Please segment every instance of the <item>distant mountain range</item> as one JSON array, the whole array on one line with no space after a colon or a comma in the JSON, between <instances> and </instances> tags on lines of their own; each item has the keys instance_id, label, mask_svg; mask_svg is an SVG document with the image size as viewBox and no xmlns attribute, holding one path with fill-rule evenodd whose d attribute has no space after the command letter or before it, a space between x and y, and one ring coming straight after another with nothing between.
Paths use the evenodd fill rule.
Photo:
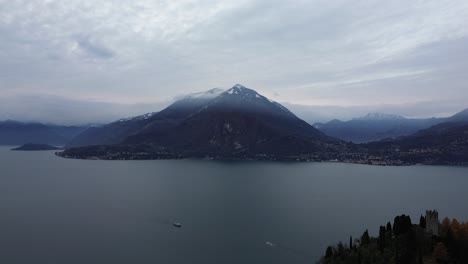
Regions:
<instances>
[{"instance_id":1,"label":"distant mountain range","mask_svg":"<svg viewBox=\"0 0 468 264\"><path fill-rule=\"evenodd\" d=\"M102 127L89 129L73 140L68 146L89 146L87 147L67 149L62 155L66 157L124 159L179 157L245 158L270 159L293 157L300 155L319 155L323 153L338 152L345 147L342 142L326 135L304 121L300 119L279 103L272 101L253 90L238 84L227 90L215 89L185 97L160 112L149 115L120 120Z\"/></svg>"},{"instance_id":2,"label":"distant mountain range","mask_svg":"<svg viewBox=\"0 0 468 264\"><path fill-rule=\"evenodd\" d=\"M355 143L364 143L410 135L419 131L441 123L450 122L461 122L468 121L468 109L467 109L451 117L445 118L411 119L396 115L377 113L371 113L363 117L353 119L349 121L332 120L332 121L325 123L315 123L314 127L330 136Z\"/></svg>"},{"instance_id":3,"label":"distant mountain range","mask_svg":"<svg viewBox=\"0 0 468 264\"><path fill-rule=\"evenodd\" d=\"M387 140L369 143L364 146L367 150L368 157L380 157L377 159L387 162L395 161L402 162L409 164L451 164L455 165L460 164L468 165L468 122L461 120L453 122L455 119L451 118L450 122L442 123L408 136L393 140Z\"/></svg>"},{"instance_id":4,"label":"distant mountain range","mask_svg":"<svg viewBox=\"0 0 468 264\"><path fill-rule=\"evenodd\" d=\"M30 142L32 142L55 145L64 145L70 141L73 138L88 128L84 126L68 126L52 125L37 123L27 123L9 120L5 121L0 121L0 145L21 145Z\"/></svg>"}]
</instances>

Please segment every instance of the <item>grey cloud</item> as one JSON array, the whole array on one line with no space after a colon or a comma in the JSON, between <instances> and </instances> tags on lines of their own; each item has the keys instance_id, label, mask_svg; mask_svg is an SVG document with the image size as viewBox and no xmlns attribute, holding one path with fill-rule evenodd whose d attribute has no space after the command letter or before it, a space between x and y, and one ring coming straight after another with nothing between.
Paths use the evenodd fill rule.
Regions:
<instances>
[{"instance_id":1,"label":"grey cloud","mask_svg":"<svg viewBox=\"0 0 468 264\"><path fill-rule=\"evenodd\" d=\"M136 116L146 113L160 110L169 104L169 102L150 103L138 104L123 104L98 101L80 100L69 99L56 96L46 96L33 94L31 95L22 95L0 96L0 120L5 120L9 119L23 121L27 122L32 121L38 121L50 123L70 125L76 125L98 123L108 123L126 117Z\"/></svg>"},{"instance_id":2,"label":"grey cloud","mask_svg":"<svg viewBox=\"0 0 468 264\"><path fill-rule=\"evenodd\" d=\"M88 37L78 37L76 41L80 49L84 51L89 55L96 58L107 59L111 58L115 56L114 52L108 48L103 46L96 43Z\"/></svg>"},{"instance_id":3,"label":"grey cloud","mask_svg":"<svg viewBox=\"0 0 468 264\"><path fill-rule=\"evenodd\" d=\"M468 69L468 1L441 0L409 2L405 0L378 2L360 0L354 1L300 0L296 1L266 0L219 1L208 0L186 1L167 1L57 0L19 1L4 1L0 7L0 95L13 94L54 94L72 101L90 99L124 105L168 101L178 95L241 83L282 101L294 104L360 106L415 104L422 101L446 105L455 100L468 100L465 82ZM41 97L44 104L51 102ZM407 109L409 115L415 110Z\"/></svg>"}]
</instances>

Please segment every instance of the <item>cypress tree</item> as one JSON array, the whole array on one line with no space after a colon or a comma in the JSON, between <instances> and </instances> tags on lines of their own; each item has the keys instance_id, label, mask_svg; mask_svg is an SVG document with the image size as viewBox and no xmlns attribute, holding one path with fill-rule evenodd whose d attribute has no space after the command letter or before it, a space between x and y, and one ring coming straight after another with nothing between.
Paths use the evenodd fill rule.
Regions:
<instances>
[{"instance_id":1,"label":"cypress tree","mask_svg":"<svg viewBox=\"0 0 468 264\"><path fill-rule=\"evenodd\" d=\"M361 237L361 243L362 245L366 245L369 244L370 240L369 233L368 235L368 231L366 228L366 230Z\"/></svg>"},{"instance_id":2,"label":"cypress tree","mask_svg":"<svg viewBox=\"0 0 468 264\"><path fill-rule=\"evenodd\" d=\"M326 250L326 253L325 258L329 259L330 258L333 256L333 250L331 246L328 246Z\"/></svg>"},{"instance_id":3,"label":"cypress tree","mask_svg":"<svg viewBox=\"0 0 468 264\"><path fill-rule=\"evenodd\" d=\"M400 234L401 230L401 223L400 216L396 216L394 219L393 230L394 235L397 236Z\"/></svg>"},{"instance_id":4,"label":"cypress tree","mask_svg":"<svg viewBox=\"0 0 468 264\"><path fill-rule=\"evenodd\" d=\"M386 230L385 226L380 226L379 233L378 243L380 251L383 252L383 251L385 247L385 240Z\"/></svg>"},{"instance_id":5,"label":"cypress tree","mask_svg":"<svg viewBox=\"0 0 468 264\"><path fill-rule=\"evenodd\" d=\"M425 228L426 226L426 220L424 216L422 215L420 216L420 220L419 224L421 228Z\"/></svg>"}]
</instances>

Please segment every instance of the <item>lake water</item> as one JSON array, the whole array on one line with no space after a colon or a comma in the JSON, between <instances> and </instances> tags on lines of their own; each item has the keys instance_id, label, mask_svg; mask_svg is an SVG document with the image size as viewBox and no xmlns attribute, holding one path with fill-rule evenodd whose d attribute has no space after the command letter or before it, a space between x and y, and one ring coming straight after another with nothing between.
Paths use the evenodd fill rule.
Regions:
<instances>
[{"instance_id":1,"label":"lake water","mask_svg":"<svg viewBox=\"0 0 468 264\"><path fill-rule=\"evenodd\" d=\"M410 214L414 222L419 222L419 215L427 209L438 209L441 216L455 217L464 221L468 220L468 168L423 166L403 167L385 167L332 163L227 162L190 160L158 161L102 161L70 160L57 157L51 152L15 152L0 146L0 263L88 263L289 263L314 263L329 244L342 240L347 242L350 235L357 238L367 227L374 236L380 226L398 214ZM184 225L179 229L171 225L176 221ZM276 248L266 245L267 241L276 244Z\"/></svg>"}]
</instances>

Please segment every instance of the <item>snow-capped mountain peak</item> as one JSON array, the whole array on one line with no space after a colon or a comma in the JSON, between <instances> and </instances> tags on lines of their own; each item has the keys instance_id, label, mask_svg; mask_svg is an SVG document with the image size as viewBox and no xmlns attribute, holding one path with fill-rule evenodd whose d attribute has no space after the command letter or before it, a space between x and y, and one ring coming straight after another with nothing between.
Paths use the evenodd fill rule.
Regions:
<instances>
[{"instance_id":1,"label":"snow-capped mountain peak","mask_svg":"<svg viewBox=\"0 0 468 264\"><path fill-rule=\"evenodd\" d=\"M240 84L236 84L231 88L225 91L208 105L204 108L210 108L214 105L217 105L219 107L231 107L231 109L237 109L241 111L263 112L264 113L268 112L277 114L280 113L287 115L293 115L290 111L280 104L271 100L252 89L246 87Z\"/></svg>"},{"instance_id":2,"label":"snow-capped mountain peak","mask_svg":"<svg viewBox=\"0 0 468 264\"><path fill-rule=\"evenodd\" d=\"M266 98L259 94L254 90L248 88L239 84L236 84L231 88L224 92L229 95L237 95L243 98L247 99L247 98L251 99L256 98Z\"/></svg>"}]
</instances>

